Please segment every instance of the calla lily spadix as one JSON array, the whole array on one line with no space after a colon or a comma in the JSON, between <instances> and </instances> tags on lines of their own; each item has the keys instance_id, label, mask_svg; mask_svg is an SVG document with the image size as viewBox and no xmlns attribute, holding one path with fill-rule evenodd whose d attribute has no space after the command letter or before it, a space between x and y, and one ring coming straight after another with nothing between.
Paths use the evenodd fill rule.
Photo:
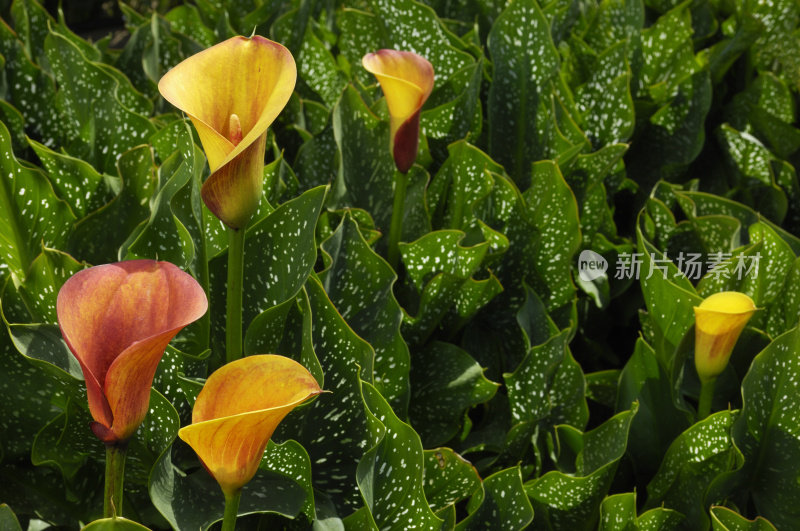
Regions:
<instances>
[{"instance_id":1,"label":"calla lily spadix","mask_svg":"<svg viewBox=\"0 0 800 531\"><path fill-rule=\"evenodd\" d=\"M728 363L731 353L740 334L749 320L757 309L752 299L743 293L735 292L721 292L712 295L703 300L700 305L694 308L696 320L695 325L695 365L701 382L713 380L724 370Z\"/></svg>"},{"instance_id":2,"label":"calla lily spadix","mask_svg":"<svg viewBox=\"0 0 800 531\"><path fill-rule=\"evenodd\" d=\"M416 158L418 148L420 111L423 105L428 98L434 86L434 71L430 61L412 52L382 49L366 55L362 58L362 66L378 79L385 97L390 116L390 142L391 150L397 169L404 174L410 169Z\"/></svg>"},{"instance_id":3,"label":"calla lily spadix","mask_svg":"<svg viewBox=\"0 0 800 531\"><path fill-rule=\"evenodd\" d=\"M123 444L133 435L148 411L151 385L158 364L169 342L184 327L204 315L207 309L207 301L204 290L191 276L170 263L147 260L135 260L97 266L78 272L66 281L59 292L57 300L57 312L60 329L68 346L79 362L85 378L90 412L94 420L91 427L96 436L107 444Z\"/></svg>"},{"instance_id":4,"label":"calla lily spadix","mask_svg":"<svg viewBox=\"0 0 800 531\"><path fill-rule=\"evenodd\" d=\"M226 364L211 375L198 395L193 409L192 424L179 430L179 437L192 447L206 468L219 484L227 498L236 494L256 473L267 444L277 426L290 411L309 398L322 392L314 377L300 364L289 358L276 355L254 355Z\"/></svg>"},{"instance_id":5,"label":"calla lily spadix","mask_svg":"<svg viewBox=\"0 0 800 531\"><path fill-rule=\"evenodd\" d=\"M292 55L284 46L260 36L247 37L234 37L187 58L164 75L158 85L159 91L166 100L187 114L195 126L208 159L211 174L202 187L201 195L208 208L230 228L239 229L245 227L259 203L263 184L263 170L267 129L276 118L289 100L296 82L296 66Z\"/></svg>"}]
</instances>

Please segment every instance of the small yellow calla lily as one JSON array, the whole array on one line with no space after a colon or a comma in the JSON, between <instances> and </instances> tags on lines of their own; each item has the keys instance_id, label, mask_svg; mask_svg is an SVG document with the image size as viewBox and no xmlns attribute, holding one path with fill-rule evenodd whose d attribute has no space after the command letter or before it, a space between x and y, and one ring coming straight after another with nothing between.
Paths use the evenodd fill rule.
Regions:
<instances>
[{"instance_id":1,"label":"small yellow calla lily","mask_svg":"<svg viewBox=\"0 0 800 531\"><path fill-rule=\"evenodd\" d=\"M406 173L414 163L417 153L419 137L419 122L421 109L433 89L434 81L434 71L430 61L412 52L383 49L366 55L362 59L362 66L377 78L385 96L390 116L390 146L395 163L400 172Z\"/></svg>"},{"instance_id":2,"label":"small yellow calla lily","mask_svg":"<svg viewBox=\"0 0 800 531\"><path fill-rule=\"evenodd\" d=\"M700 305L694 308L695 316L695 365L701 382L705 382L715 379L726 367L735 344L740 334L749 320L757 309L752 299L743 293L735 292L721 292L712 295L703 300Z\"/></svg>"},{"instance_id":3,"label":"small yellow calla lily","mask_svg":"<svg viewBox=\"0 0 800 531\"><path fill-rule=\"evenodd\" d=\"M292 55L284 46L260 36L248 38L238 36L227 40L190 57L173 68L160 80L158 88L164 98L189 116L197 131L209 162L211 174L202 187L201 195L208 208L229 227L236 229L244 227L258 206L263 186L263 170L267 129L288 102L296 83L296 66Z\"/></svg>"},{"instance_id":4,"label":"small yellow calla lily","mask_svg":"<svg viewBox=\"0 0 800 531\"><path fill-rule=\"evenodd\" d=\"M220 485L226 496L231 496L238 492L256 473L268 441L283 418L293 409L307 399L322 392L314 377L300 364L289 358L276 355L254 355L224 365L210 376L198 396L193 409L192 424L179 430L179 437L192 447L206 468Z\"/></svg>"}]
</instances>

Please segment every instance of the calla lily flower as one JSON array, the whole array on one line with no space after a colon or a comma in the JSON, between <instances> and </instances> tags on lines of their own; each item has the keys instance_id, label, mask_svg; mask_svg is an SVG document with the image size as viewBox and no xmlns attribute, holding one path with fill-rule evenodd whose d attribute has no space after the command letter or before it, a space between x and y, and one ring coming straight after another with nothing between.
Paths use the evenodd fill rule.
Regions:
<instances>
[{"instance_id":1,"label":"calla lily flower","mask_svg":"<svg viewBox=\"0 0 800 531\"><path fill-rule=\"evenodd\" d=\"M743 293L735 292L721 292L712 295L703 300L700 305L694 308L696 320L695 327L695 365L701 382L705 382L715 379L726 367L735 344L741 332L757 308L751 298Z\"/></svg>"},{"instance_id":2,"label":"calla lily flower","mask_svg":"<svg viewBox=\"0 0 800 531\"><path fill-rule=\"evenodd\" d=\"M147 260L136 260L97 266L78 272L66 281L59 292L57 300L57 315L63 337L80 364L85 378L90 411L94 421L90 427L99 439L108 444L124 443L133 435L148 411L151 386L157 366L169 342L182 328L201 317L207 311L207 300L204 290L191 276L170 263Z\"/></svg>"},{"instance_id":3,"label":"calla lily flower","mask_svg":"<svg viewBox=\"0 0 800 531\"><path fill-rule=\"evenodd\" d=\"M366 55L362 59L363 67L377 78L382 88L387 104L390 116L390 147L396 166L400 172L406 173L415 161L418 149L420 110L432 91L434 83L434 71L430 61L412 52L383 49Z\"/></svg>"},{"instance_id":4,"label":"calla lily flower","mask_svg":"<svg viewBox=\"0 0 800 531\"><path fill-rule=\"evenodd\" d=\"M197 131L209 162L211 174L202 187L201 195L208 208L230 228L239 229L245 226L258 206L262 191L264 159L267 129L276 118L289 100L296 82L296 66L292 55L284 46L260 36L248 38L238 36L227 40L190 57L173 68L160 79L158 88L164 98L189 116Z\"/></svg>"},{"instance_id":5,"label":"calla lily flower","mask_svg":"<svg viewBox=\"0 0 800 531\"><path fill-rule=\"evenodd\" d=\"M198 395L193 409L192 424L179 430L179 437L193 448L206 468L219 484L226 496L232 496L251 480L257 470L267 444L277 426L289 412L307 399L322 392L314 377L300 364L289 358L276 355L254 355L226 364L211 375Z\"/></svg>"}]
</instances>

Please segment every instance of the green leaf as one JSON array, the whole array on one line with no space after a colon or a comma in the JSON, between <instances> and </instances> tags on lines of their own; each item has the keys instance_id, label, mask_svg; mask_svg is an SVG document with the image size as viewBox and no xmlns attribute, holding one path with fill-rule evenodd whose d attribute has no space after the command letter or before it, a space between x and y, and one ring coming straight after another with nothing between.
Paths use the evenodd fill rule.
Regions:
<instances>
[{"instance_id":1,"label":"green leaf","mask_svg":"<svg viewBox=\"0 0 800 531\"><path fill-rule=\"evenodd\" d=\"M52 403L54 395L62 390L59 382L34 364L30 363L14 349L12 341L7 332L3 331L0 337L0 374L4 375L0 388L0 399L7 414L0 417L0 439L2 443L2 458L4 463L11 462L19 458L27 458L36 433L57 414L58 410Z\"/></svg>"},{"instance_id":2,"label":"green leaf","mask_svg":"<svg viewBox=\"0 0 800 531\"><path fill-rule=\"evenodd\" d=\"M731 411L724 411L714 414L690 427L672 442L657 473L647 487L648 497L647 507L665 506L678 511L686 516L685 524L695 529L707 528L709 523L707 513L709 503L715 500L706 500L706 493L711 481L719 474L731 470L736 462L741 462L741 454L731 438L731 429L736 417Z\"/></svg>"},{"instance_id":3,"label":"green leaf","mask_svg":"<svg viewBox=\"0 0 800 531\"><path fill-rule=\"evenodd\" d=\"M90 499L89 493L96 495L100 492L101 486L99 479L87 485L75 480L82 467L87 466L87 460L91 459L97 462L103 462L105 453L103 446L96 438L89 428L92 417L74 401L70 399L61 414L54 418L38 432L31 448L31 462L37 466L47 465L55 467L61 472L68 490L66 494L67 499L76 500L81 498ZM138 475L141 481L142 472L148 473L140 468L136 471L128 470L126 475L130 481Z\"/></svg>"},{"instance_id":4,"label":"green leaf","mask_svg":"<svg viewBox=\"0 0 800 531\"><path fill-rule=\"evenodd\" d=\"M747 13L743 13L743 19L732 38L724 39L701 52L708 62L713 81L716 85L723 80L725 74L738 58L750 48L764 30L764 28L758 19Z\"/></svg>"},{"instance_id":5,"label":"green leaf","mask_svg":"<svg viewBox=\"0 0 800 531\"><path fill-rule=\"evenodd\" d=\"M356 471L359 490L379 529L406 529L410 527L435 530L441 528L442 521L434 514L425 498L423 487L423 471L424 461L422 445L416 432L407 424L398 419L386 401L375 388L366 382L362 384L364 401L368 409L367 422L370 432L370 447L360 460Z\"/></svg>"},{"instance_id":6,"label":"green leaf","mask_svg":"<svg viewBox=\"0 0 800 531\"><path fill-rule=\"evenodd\" d=\"M339 31L339 38L337 44L341 54L338 61L348 63L347 68L351 75L363 84L368 85L374 83L374 77L361 66L361 59L365 55L383 47L383 38L379 18L371 13L352 8L346 7L341 10L336 18L336 24Z\"/></svg>"},{"instance_id":7,"label":"green leaf","mask_svg":"<svg viewBox=\"0 0 800 531\"><path fill-rule=\"evenodd\" d=\"M306 192L299 197L283 204L268 216L248 229L245 245L243 308L243 322L247 326L262 311L291 299L299 292L311 272L316 259L315 229L326 191L326 187L317 187ZM225 267L227 255L214 259L210 264L210 273L212 320L216 337L224 337L223 329L225 320L224 305L220 302L225 300Z\"/></svg>"},{"instance_id":8,"label":"green leaf","mask_svg":"<svg viewBox=\"0 0 800 531\"><path fill-rule=\"evenodd\" d=\"M339 101L332 111L333 129L340 156L340 165L336 182L332 189L335 208L348 206L362 208L373 214L377 228L387 235L390 223L393 198L395 168L389 149L389 136L388 121L383 121L374 115L364 102L356 89L350 84L344 91Z\"/></svg>"},{"instance_id":9,"label":"green leaf","mask_svg":"<svg viewBox=\"0 0 800 531\"><path fill-rule=\"evenodd\" d=\"M637 517L636 492L609 495L603 501L600 508L600 520L598 528L603 531L626 531L631 529L653 531L666 531L677 528L683 518L680 513L663 507L652 509Z\"/></svg>"},{"instance_id":10,"label":"green leaf","mask_svg":"<svg viewBox=\"0 0 800 531\"><path fill-rule=\"evenodd\" d=\"M443 230L429 233L418 240L401 246L402 257L408 271L408 275L417 289L422 289L429 279L439 273L443 272L461 279L469 278L479 267L488 249L488 244L484 243L468 246L460 245L465 236L463 232L455 230Z\"/></svg>"},{"instance_id":11,"label":"green leaf","mask_svg":"<svg viewBox=\"0 0 800 531\"><path fill-rule=\"evenodd\" d=\"M583 36L589 46L595 50L602 51L621 41L627 40L629 44L629 54L641 53L641 31L645 23L645 6L641 0L603 0L599 4L590 23Z\"/></svg>"},{"instance_id":12,"label":"green leaf","mask_svg":"<svg viewBox=\"0 0 800 531\"><path fill-rule=\"evenodd\" d=\"M372 380L374 350L348 326L331 302L318 280L311 275L305 285L313 322L313 341L314 351L324 372L326 390L331 391L320 396L311 404L295 411L280 426L275 436L278 440L293 438L299 440L309 454L313 468L314 489L327 493L340 516L348 514L362 506L356 482L356 468L371 437L361 394L361 379Z\"/></svg>"},{"instance_id":13,"label":"green leaf","mask_svg":"<svg viewBox=\"0 0 800 531\"><path fill-rule=\"evenodd\" d=\"M689 427L692 420L686 412L678 409L672 396L674 391L670 376L659 363L655 351L640 337L631 356L620 374L616 406L617 411L627 410L636 401L639 405L638 412L631 425L628 450L640 476L647 477L656 472L657 464L661 462L671 442L684 430Z\"/></svg>"},{"instance_id":14,"label":"green leaf","mask_svg":"<svg viewBox=\"0 0 800 531\"><path fill-rule=\"evenodd\" d=\"M82 382L83 376L80 365L63 340L59 328L55 325L30 323L20 324L7 324L13 342L18 351L25 357L33 360L60 379L64 378L72 384L73 389L77 388L78 382ZM70 380L67 375L71 376L74 380Z\"/></svg>"},{"instance_id":15,"label":"green leaf","mask_svg":"<svg viewBox=\"0 0 800 531\"><path fill-rule=\"evenodd\" d=\"M629 148L626 144L609 144L592 153L586 154L579 154L570 168L562 168L565 179L573 192L580 207L580 224L584 244L590 242L596 233L600 232L612 238L616 233L616 226L613 218L614 214L609 203L611 193L606 191L605 181L618 171L623 156Z\"/></svg>"},{"instance_id":16,"label":"green leaf","mask_svg":"<svg viewBox=\"0 0 800 531\"><path fill-rule=\"evenodd\" d=\"M65 487L58 472L52 470L46 467L34 467L4 462L0 469L5 480L0 487L0 494L16 511L21 516L28 516L48 522L53 522L72 529L78 529L87 519L85 503L79 503L75 500L68 500L65 496ZM95 470L88 479L92 482L102 475L102 470ZM99 516L99 513L88 517L93 518Z\"/></svg>"},{"instance_id":17,"label":"green leaf","mask_svg":"<svg viewBox=\"0 0 800 531\"><path fill-rule=\"evenodd\" d=\"M445 145L465 138L476 138L482 131L482 112L479 98L484 68L484 64L480 61L466 66L461 70L455 73L431 95L427 110L421 113L420 123L421 129L430 142L438 140Z\"/></svg>"},{"instance_id":18,"label":"green leaf","mask_svg":"<svg viewBox=\"0 0 800 531\"><path fill-rule=\"evenodd\" d=\"M458 523L456 530L461 531L494 528L508 530L523 530L533 521L534 511L523 488L521 474L519 467L513 467L495 473L485 479L480 490L472 497L467 505L468 517Z\"/></svg>"},{"instance_id":19,"label":"green leaf","mask_svg":"<svg viewBox=\"0 0 800 531\"><path fill-rule=\"evenodd\" d=\"M642 31L642 46L643 64L640 74L641 89L646 89L656 102L663 103L678 82L697 71L699 66L694 60L691 39L692 34L691 13L688 4L683 3L663 15L650 27Z\"/></svg>"},{"instance_id":20,"label":"green leaf","mask_svg":"<svg viewBox=\"0 0 800 531\"><path fill-rule=\"evenodd\" d=\"M576 455L573 474L556 471L551 471L525 484L525 490L533 503L536 521L551 529L591 529L595 527L599 508L608 491L619 461L625 452L629 429L636 412L636 407L628 411L619 413L591 431L583 433L569 426L560 426L557 431L562 452L568 449Z\"/></svg>"},{"instance_id":21,"label":"green leaf","mask_svg":"<svg viewBox=\"0 0 800 531\"><path fill-rule=\"evenodd\" d=\"M57 194L68 204L72 211L78 218L82 218L88 213L96 210L110 201L120 186L119 180L114 177L98 173L90 164L83 160L64 154L56 152L33 140L28 139L29 144L39 158L46 173Z\"/></svg>"},{"instance_id":22,"label":"green leaf","mask_svg":"<svg viewBox=\"0 0 800 531\"><path fill-rule=\"evenodd\" d=\"M468 409L490 400L496 393L498 385L486 379L481 368L469 354L452 344L436 341L431 343L423 350L415 354L411 367L412 399L409 411L410 420L420 435L426 448L445 443L453 437L458 431L465 413Z\"/></svg>"},{"instance_id":23,"label":"green leaf","mask_svg":"<svg viewBox=\"0 0 800 531\"><path fill-rule=\"evenodd\" d=\"M369 0L382 31L382 48L389 48L412 51L424 57L432 63L436 77L436 86L475 60L470 55L451 46L447 31L432 8L422 3L412 0Z\"/></svg>"},{"instance_id":24,"label":"green leaf","mask_svg":"<svg viewBox=\"0 0 800 531\"><path fill-rule=\"evenodd\" d=\"M543 428L548 430L557 424L565 423L580 428L584 427L588 419L588 407L585 400L585 382L580 367L572 357L568 347L569 331L565 330L553 336L544 344L532 347L514 373L504 375L513 423L537 423L545 421Z\"/></svg>"},{"instance_id":25,"label":"green leaf","mask_svg":"<svg viewBox=\"0 0 800 531\"><path fill-rule=\"evenodd\" d=\"M626 56L626 43L622 42L609 48L599 55L593 73L586 83L576 90L576 105L583 118L583 130L596 147L625 141L632 134L634 127L634 106L630 91L631 73Z\"/></svg>"},{"instance_id":26,"label":"green leaf","mask_svg":"<svg viewBox=\"0 0 800 531\"><path fill-rule=\"evenodd\" d=\"M123 518L106 518L104 519L94 521L83 527L82 531L137 531L148 530L149 528L130 520Z\"/></svg>"},{"instance_id":27,"label":"green leaf","mask_svg":"<svg viewBox=\"0 0 800 531\"><path fill-rule=\"evenodd\" d=\"M472 464L449 448L436 448L424 451L424 489L425 497L433 510L440 514L442 509L455 504L462 500L467 498L481 486L481 479Z\"/></svg>"},{"instance_id":28,"label":"green leaf","mask_svg":"<svg viewBox=\"0 0 800 531\"><path fill-rule=\"evenodd\" d=\"M150 213L147 205L158 184L158 178L149 146L142 146L123 153L117 162L118 173L122 183L122 189L114 199L96 211L89 214L77 223L67 246L71 254L80 260L93 264L99 264L117 261L119 248L141 222L147 219Z\"/></svg>"},{"instance_id":29,"label":"green leaf","mask_svg":"<svg viewBox=\"0 0 800 531\"><path fill-rule=\"evenodd\" d=\"M16 516L9 506L4 503L0 505L0 527L7 531L23 531Z\"/></svg>"},{"instance_id":30,"label":"green leaf","mask_svg":"<svg viewBox=\"0 0 800 531\"><path fill-rule=\"evenodd\" d=\"M641 225L637 226L638 247L642 253L641 263L636 271L640 279L642 290L649 315L655 328L655 341L651 342L657 356L668 370L668 374L672 374L674 353L684 336L694 323L694 307L702 301L689 281L670 260L657 250L642 234ZM640 214L640 225L643 221Z\"/></svg>"},{"instance_id":31,"label":"green leaf","mask_svg":"<svg viewBox=\"0 0 800 531\"><path fill-rule=\"evenodd\" d=\"M428 201L433 214L433 224L437 227L456 229L465 229L474 215L474 208L478 202L489 194L494 186L494 180L490 172L501 173L503 168L493 161L482 151L464 141L458 141L448 146L448 156L437 173L428 189Z\"/></svg>"},{"instance_id":32,"label":"green leaf","mask_svg":"<svg viewBox=\"0 0 800 531\"><path fill-rule=\"evenodd\" d=\"M452 310L457 314L455 327L462 325L492 298L502 291L502 287L496 277L490 273L487 280L478 280L473 277L479 270L491 246L488 241L465 247L460 243L467 238L463 232L454 230L432 231L413 243L401 243L399 247L410 280L416 290L421 292L416 316L405 317L404 334L409 344L423 344Z\"/></svg>"},{"instance_id":33,"label":"green leaf","mask_svg":"<svg viewBox=\"0 0 800 531\"><path fill-rule=\"evenodd\" d=\"M164 15L164 19L170 23L170 28L175 32L184 34L192 38L205 48L210 47L218 42L213 30L205 25L196 7L192 5L178 5Z\"/></svg>"},{"instance_id":34,"label":"green leaf","mask_svg":"<svg viewBox=\"0 0 800 531\"><path fill-rule=\"evenodd\" d=\"M149 490L153 503L172 526L177 529L208 529L212 523L222 519L225 504L223 495L215 481L204 468L198 466L193 470L181 471L174 465L169 450L161 455L150 476ZM270 441L256 475L243 489L239 509L239 515L255 513L273 513L292 518L307 506L310 489L310 465L307 454L298 443L291 441L278 445ZM172 438L178 432L176 426Z\"/></svg>"},{"instance_id":35,"label":"green leaf","mask_svg":"<svg viewBox=\"0 0 800 531\"><path fill-rule=\"evenodd\" d=\"M259 308L268 308L294 297L301 288L310 273L316 258L316 252L313 234L326 191L326 187L317 187L304 193L299 197L283 204L262 221L249 228L247 236L247 246L245 268L245 285L252 288L246 290L243 304L247 310L244 315L251 316ZM252 317L245 317L245 322L249 322Z\"/></svg>"},{"instance_id":36,"label":"green leaf","mask_svg":"<svg viewBox=\"0 0 800 531\"><path fill-rule=\"evenodd\" d=\"M750 369L742 383L743 408L733 430L736 445L745 456L745 465L740 477L754 503L757 514L762 515L779 528L791 528L800 524L800 510L794 502L797 498L799 486L796 479L800 473L798 457L800 453L800 433L796 416L800 403L800 394L797 387L800 376L800 361L795 354L800 345L800 330L795 328L773 340L753 361Z\"/></svg>"},{"instance_id":37,"label":"green leaf","mask_svg":"<svg viewBox=\"0 0 800 531\"><path fill-rule=\"evenodd\" d=\"M38 255L42 245L52 248L63 248L75 218L68 206L57 198L50 184L42 172L26 164L20 163L13 154L10 135L5 125L0 124L0 149L6 154L0 162L1 181L0 192L0 258L18 280L24 279L34 259Z\"/></svg>"},{"instance_id":38,"label":"green leaf","mask_svg":"<svg viewBox=\"0 0 800 531\"><path fill-rule=\"evenodd\" d=\"M397 277L390 266L369 247L351 216L345 215L336 231L320 247L327 254L329 265L319 277L328 295L350 327L375 349L374 370L374 385L398 413L405 417L408 406L409 387L408 378L410 363L408 348L399 331L404 314L391 291Z\"/></svg>"},{"instance_id":39,"label":"green leaf","mask_svg":"<svg viewBox=\"0 0 800 531\"><path fill-rule=\"evenodd\" d=\"M128 240L125 259L137 259L142 258L166 260L186 270L195 258L195 248L193 239L188 230L174 214L171 203L180 190L192 182L193 170L193 158L188 154L179 155L175 153L174 158L184 157L178 167L171 173L155 195L150 202L150 217L143 225L137 228L133 241ZM170 159L160 168L165 174Z\"/></svg>"},{"instance_id":40,"label":"green leaf","mask_svg":"<svg viewBox=\"0 0 800 531\"><path fill-rule=\"evenodd\" d=\"M94 63L87 59L73 43L57 33L50 33L45 40L45 50L59 88L56 100L56 106L65 123L67 152L86 160L99 170L105 172L113 172L119 156L133 147L143 143L156 129L143 114L151 111L143 103L146 99L132 87L125 77L110 66Z\"/></svg>"},{"instance_id":41,"label":"green leaf","mask_svg":"<svg viewBox=\"0 0 800 531\"><path fill-rule=\"evenodd\" d=\"M315 378L320 386L324 389L324 376L322 368L314 350L312 332L312 317L307 295L303 290L295 298L268 309L257 316L248 328L245 338L245 355L251 355L263 353L271 353L280 354L294 359L304 365Z\"/></svg>"},{"instance_id":42,"label":"green leaf","mask_svg":"<svg viewBox=\"0 0 800 531\"><path fill-rule=\"evenodd\" d=\"M494 68L494 72L487 103L488 111L489 154L504 166L516 183L522 187L527 186L531 164L539 158L539 150L542 143L542 133L538 128L538 112L543 89L559 69L559 57L550 35L549 23L534 0L520 0L510 4L497 19L489 35L488 47Z\"/></svg>"},{"instance_id":43,"label":"green leaf","mask_svg":"<svg viewBox=\"0 0 800 531\"><path fill-rule=\"evenodd\" d=\"M745 228L759 221L767 225L787 243L795 254L800 254L800 239L770 221L763 218L760 214L749 207L726 198L707 193L692 191L677 191L675 194L687 216L726 215L736 218Z\"/></svg>"},{"instance_id":44,"label":"green leaf","mask_svg":"<svg viewBox=\"0 0 800 531\"><path fill-rule=\"evenodd\" d=\"M301 48L297 57L298 75L322 100L328 108L333 107L340 97L347 83L347 79L338 67L335 59L323 41L316 36L310 24L306 29ZM293 17L282 17L279 22L293 22ZM292 27L287 27L285 35L291 36ZM286 42L285 38L280 42ZM277 30L274 25L273 31Z\"/></svg>"},{"instance_id":45,"label":"green leaf","mask_svg":"<svg viewBox=\"0 0 800 531\"><path fill-rule=\"evenodd\" d=\"M575 294L575 288L571 276L571 266L574 254L579 247L581 240L579 217L575 197L560 172L556 164L542 161L534 164L530 188L524 193L532 221L541 234L535 252L534 263L537 274L532 286L542 297L546 307L551 310L561 307L571 302Z\"/></svg>"},{"instance_id":46,"label":"green leaf","mask_svg":"<svg viewBox=\"0 0 800 531\"><path fill-rule=\"evenodd\" d=\"M764 518L759 516L752 520L747 519L737 513L733 510L726 507L714 506L710 510L712 527L713 531L775 531L776 528L770 522Z\"/></svg>"},{"instance_id":47,"label":"green leaf","mask_svg":"<svg viewBox=\"0 0 800 531\"><path fill-rule=\"evenodd\" d=\"M638 183L647 189L660 178L671 178L678 174L699 155L705 141L705 120L711 106L712 90L709 73L705 70L701 70L681 79L670 93L672 97L661 105L650 117L646 125L640 127L642 136L638 145L632 147L632 159L629 163L632 175L646 175ZM662 82L656 87L665 88L666 82Z\"/></svg>"},{"instance_id":48,"label":"green leaf","mask_svg":"<svg viewBox=\"0 0 800 531\"><path fill-rule=\"evenodd\" d=\"M25 120L22 114L14 107L4 100L0 99L0 119L8 128L11 134L13 151L17 153L23 153L27 148L30 140L26 137L24 128L25 126ZM0 59L0 66L2 66L2 62Z\"/></svg>"},{"instance_id":49,"label":"green leaf","mask_svg":"<svg viewBox=\"0 0 800 531\"><path fill-rule=\"evenodd\" d=\"M58 292L65 281L84 267L77 262L69 255L59 251L45 248L32 264L26 280L19 286L19 293L26 306L32 321L43 323L57 323L56 305Z\"/></svg>"},{"instance_id":50,"label":"green leaf","mask_svg":"<svg viewBox=\"0 0 800 531\"><path fill-rule=\"evenodd\" d=\"M24 45L7 24L0 24L0 52L5 60L4 70L7 89L4 98L24 115L26 131L46 145L53 145L62 138L66 126L57 112L55 104L55 83L51 76L32 61Z\"/></svg>"}]
</instances>

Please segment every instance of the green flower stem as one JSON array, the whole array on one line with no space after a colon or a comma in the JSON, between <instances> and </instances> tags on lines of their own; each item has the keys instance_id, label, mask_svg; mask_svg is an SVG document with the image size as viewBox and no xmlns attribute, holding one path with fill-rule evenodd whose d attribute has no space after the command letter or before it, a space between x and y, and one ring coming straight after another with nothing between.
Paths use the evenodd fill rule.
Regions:
<instances>
[{"instance_id":1,"label":"green flower stem","mask_svg":"<svg viewBox=\"0 0 800 531\"><path fill-rule=\"evenodd\" d=\"M203 236L199 247L199 254L197 264L197 272L198 280L205 293L207 300L210 300L210 286L206 237L205 238L206 231L205 224L200 231ZM211 312L206 312L200 320L200 331L201 335L200 340L200 345L204 348L210 348L211 328Z\"/></svg>"},{"instance_id":2,"label":"green flower stem","mask_svg":"<svg viewBox=\"0 0 800 531\"><path fill-rule=\"evenodd\" d=\"M242 358L242 304L245 227L239 229L228 229L229 248L228 253L227 300L226 328L226 361L230 362Z\"/></svg>"},{"instance_id":3,"label":"green flower stem","mask_svg":"<svg viewBox=\"0 0 800 531\"><path fill-rule=\"evenodd\" d=\"M699 421L705 419L710 414L713 395L714 391L714 387L716 379L715 378L701 383L701 390L698 407L698 415L697 420Z\"/></svg>"},{"instance_id":4,"label":"green flower stem","mask_svg":"<svg viewBox=\"0 0 800 531\"><path fill-rule=\"evenodd\" d=\"M221 531L235 531L235 522L236 522L241 495L241 488L232 494L225 493L225 511Z\"/></svg>"},{"instance_id":5,"label":"green flower stem","mask_svg":"<svg viewBox=\"0 0 800 531\"><path fill-rule=\"evenodd\" d=\"M390 266L396 271L398 266L399 256L398 244L401 237L407 181L407 175L395 169L395 174L394 178L395 182L394 201L393 203L387 257Z\"/></svg>"},{"instance_id":6,"label":"green flower stem","mask_svg":"<svg viewBox=\"0 0 800 531\"><path fill-rule=\"evenodd\" d=\"M124 469L127 450L127 443L113 444L106 445L105 489L104 490L104 517L122 516Z\"/></svg>"}]
</instances>

